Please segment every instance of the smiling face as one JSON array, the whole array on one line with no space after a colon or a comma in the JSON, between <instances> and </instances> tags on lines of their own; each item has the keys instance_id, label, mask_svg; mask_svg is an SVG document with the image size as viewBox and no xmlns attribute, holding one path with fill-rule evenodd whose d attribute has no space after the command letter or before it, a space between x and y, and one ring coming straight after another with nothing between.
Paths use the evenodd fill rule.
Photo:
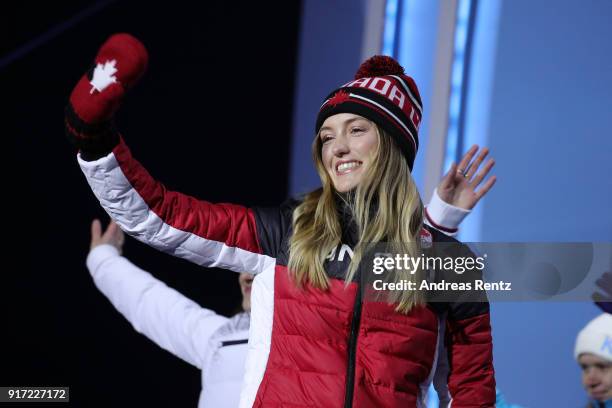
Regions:
<instances>
[{"instance_id":1,"label":"smiling face","mask_svg":"<svg viewBox=\"0 0 612 408\"><path fill-rule=\"evenodd\" d=\"M253 279L253 275L244 272L239 274L239 283L242 295L242 307L244 311L250 311L251 307L251 291Z\"/></svg>"},{"instance_id":2,"label":"smiling face","mask_svg":"<svg viewBox=\"0 0 612 408\"><path fill-rule=\"evenodd\" d=\"M593 354L585 353L578 358L578 362L582 369L582 379L583 385L590 397L598 401L606 401L612 398L612 362L599 357Z\"/></svg>"},{"instance_id":3,"label":"smiling face","mask_svg":"<svg viewBox=\"0 0 612 408\"><path fill-rule=\"evenodd\" d=\"M321 141L321 155L323 166L330 177L334 187L339 193L347 192L357 187L363 179L364 175L373 163L379 140L376 125L372 122L358 115L347 113L341 113L329 117L325 120L319 132L319 137Z\"/></svg>"}]
</instances>

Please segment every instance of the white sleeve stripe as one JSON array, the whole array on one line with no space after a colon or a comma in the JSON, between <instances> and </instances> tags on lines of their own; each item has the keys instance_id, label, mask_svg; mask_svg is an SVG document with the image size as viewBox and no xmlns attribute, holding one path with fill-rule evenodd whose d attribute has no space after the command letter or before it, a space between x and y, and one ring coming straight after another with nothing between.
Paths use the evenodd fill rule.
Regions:
<instances>
[{"instance_id":1,"label":"white sleeve stripe","mask_svg":"<svg viewBox=\"0 0 612 408\"><path fill-rule=\"evenodd\" d=\"M79 154L78 160L82 170L91 188L105 210L120 226L125 232L144 243L164 252L183 258L202 266L209 267L218 267L238 272L259 273L274 263L275 259L266 255L251 252L240 248L228 246L224 243L204 238L192 233L177 229L168 224L152 211L145 201L133 187L123 172L114 154L110 152L108 156L90 162L82 160Z\"/></svg>"}]
</instances>

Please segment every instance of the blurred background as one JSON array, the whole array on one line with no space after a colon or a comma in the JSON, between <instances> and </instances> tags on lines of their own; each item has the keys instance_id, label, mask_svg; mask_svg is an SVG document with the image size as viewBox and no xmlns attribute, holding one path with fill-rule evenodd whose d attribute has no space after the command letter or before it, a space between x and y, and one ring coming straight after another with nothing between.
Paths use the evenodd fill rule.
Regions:
<instances>
[{"instance_id":1,"label":"blurred background","mask_svg":"<svg viewBox=\"0 0 612 408\"><path fill-rule=\"evenodd\" d=\"M89 224L94 217L106 219L77 166L75 152L63 135L63 110L73 85L89 67L98 47L112 32L130 32L142 40L150 51L150 70L126 100L118 116L118 126L135 155L151 173L170 188L215 202L232 202L248 205L272 205L319 185L309 154L316 113L325 95L351 78L362 60L379 52L395 56L419 85L425 111L414 174L425 203L445 170L474 143L491 147L498 183L462 225L460 240L492 242L612 242L612 2L605 0L344 0L332 1L310 0L269 3L211 1L159 3L115 0L111 1L27 2L6 6L1 15L0 67L5 145L11 146L3 156L6 216L2 293L3 317L0 385L70 385L73 406L197 406L201 373L137 334L95 288L84 264L89 245ZM599 311L588 301L568 303L492 303L496 380L509 401L532 407L581 407L586 399L572 353L576 332ZM201 304L229 316L237 310L240 298L236 274L218 270L205 270L128 240L124 252L132 261Z\"/></svg>"}]
</instances>

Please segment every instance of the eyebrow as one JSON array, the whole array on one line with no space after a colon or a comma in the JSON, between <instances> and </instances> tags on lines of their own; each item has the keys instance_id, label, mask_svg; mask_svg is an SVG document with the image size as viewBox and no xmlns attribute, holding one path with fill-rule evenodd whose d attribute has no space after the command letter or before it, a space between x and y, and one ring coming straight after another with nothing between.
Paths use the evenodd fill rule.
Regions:
<instances>
[{"instance_id":1,"label":"eyebrow","mask_svg":"<svg viewBox=\"0 0 612 408\"><path fill-rule=\"evenodd\" d=\"M360 117L356 117L346 121L343 123L343 127L345 127L349 125L353 122L359 120L366 120L367 122L367 119ZM331 127L327 126L320 128L320 132L321 132L325 130L333 130Z\"/></svg>"},{"instance_id":2,"label":"eyebrow","mask_svg":"<svg viewBox=\"0 0 612 408\"><path fill-rule=\"evenodd\" d=\"M605 369L611 367L612 367L612 363L606 362L591 362L589 363L583 363L579 364L582 369L584 370L590 367L595 367L599 369Z\"/></svg>"}]
</instances>

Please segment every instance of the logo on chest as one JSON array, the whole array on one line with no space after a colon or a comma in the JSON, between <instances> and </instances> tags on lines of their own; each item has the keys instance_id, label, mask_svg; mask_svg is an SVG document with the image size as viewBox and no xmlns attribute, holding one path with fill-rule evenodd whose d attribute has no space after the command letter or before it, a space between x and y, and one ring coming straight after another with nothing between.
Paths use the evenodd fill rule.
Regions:
<instances>
[{"instance_id":1,"label":"logo on chest","mask_svg":"<svg viewBox=\"0 0 612 408\"><path fill-rule=\"evenodd\" d=\"M345 244L341 244L341 245L335 248L327 255L326 260L331 261L344 262L346 258L350 262L353 256L353 250L349 246Z\"/></svg>"},{"instance_id":2,"label":"logo on chest","mask_svg":"<svg viewBox=\"0 0 612 408\"><path fill-rule=\"evenodd\" d=\"M345 244L341 244L332 250L326 257L324 267L329 277L340 279L344 279L353 256L353 251L351 247Z\"/></svg>"}]
</instances>

